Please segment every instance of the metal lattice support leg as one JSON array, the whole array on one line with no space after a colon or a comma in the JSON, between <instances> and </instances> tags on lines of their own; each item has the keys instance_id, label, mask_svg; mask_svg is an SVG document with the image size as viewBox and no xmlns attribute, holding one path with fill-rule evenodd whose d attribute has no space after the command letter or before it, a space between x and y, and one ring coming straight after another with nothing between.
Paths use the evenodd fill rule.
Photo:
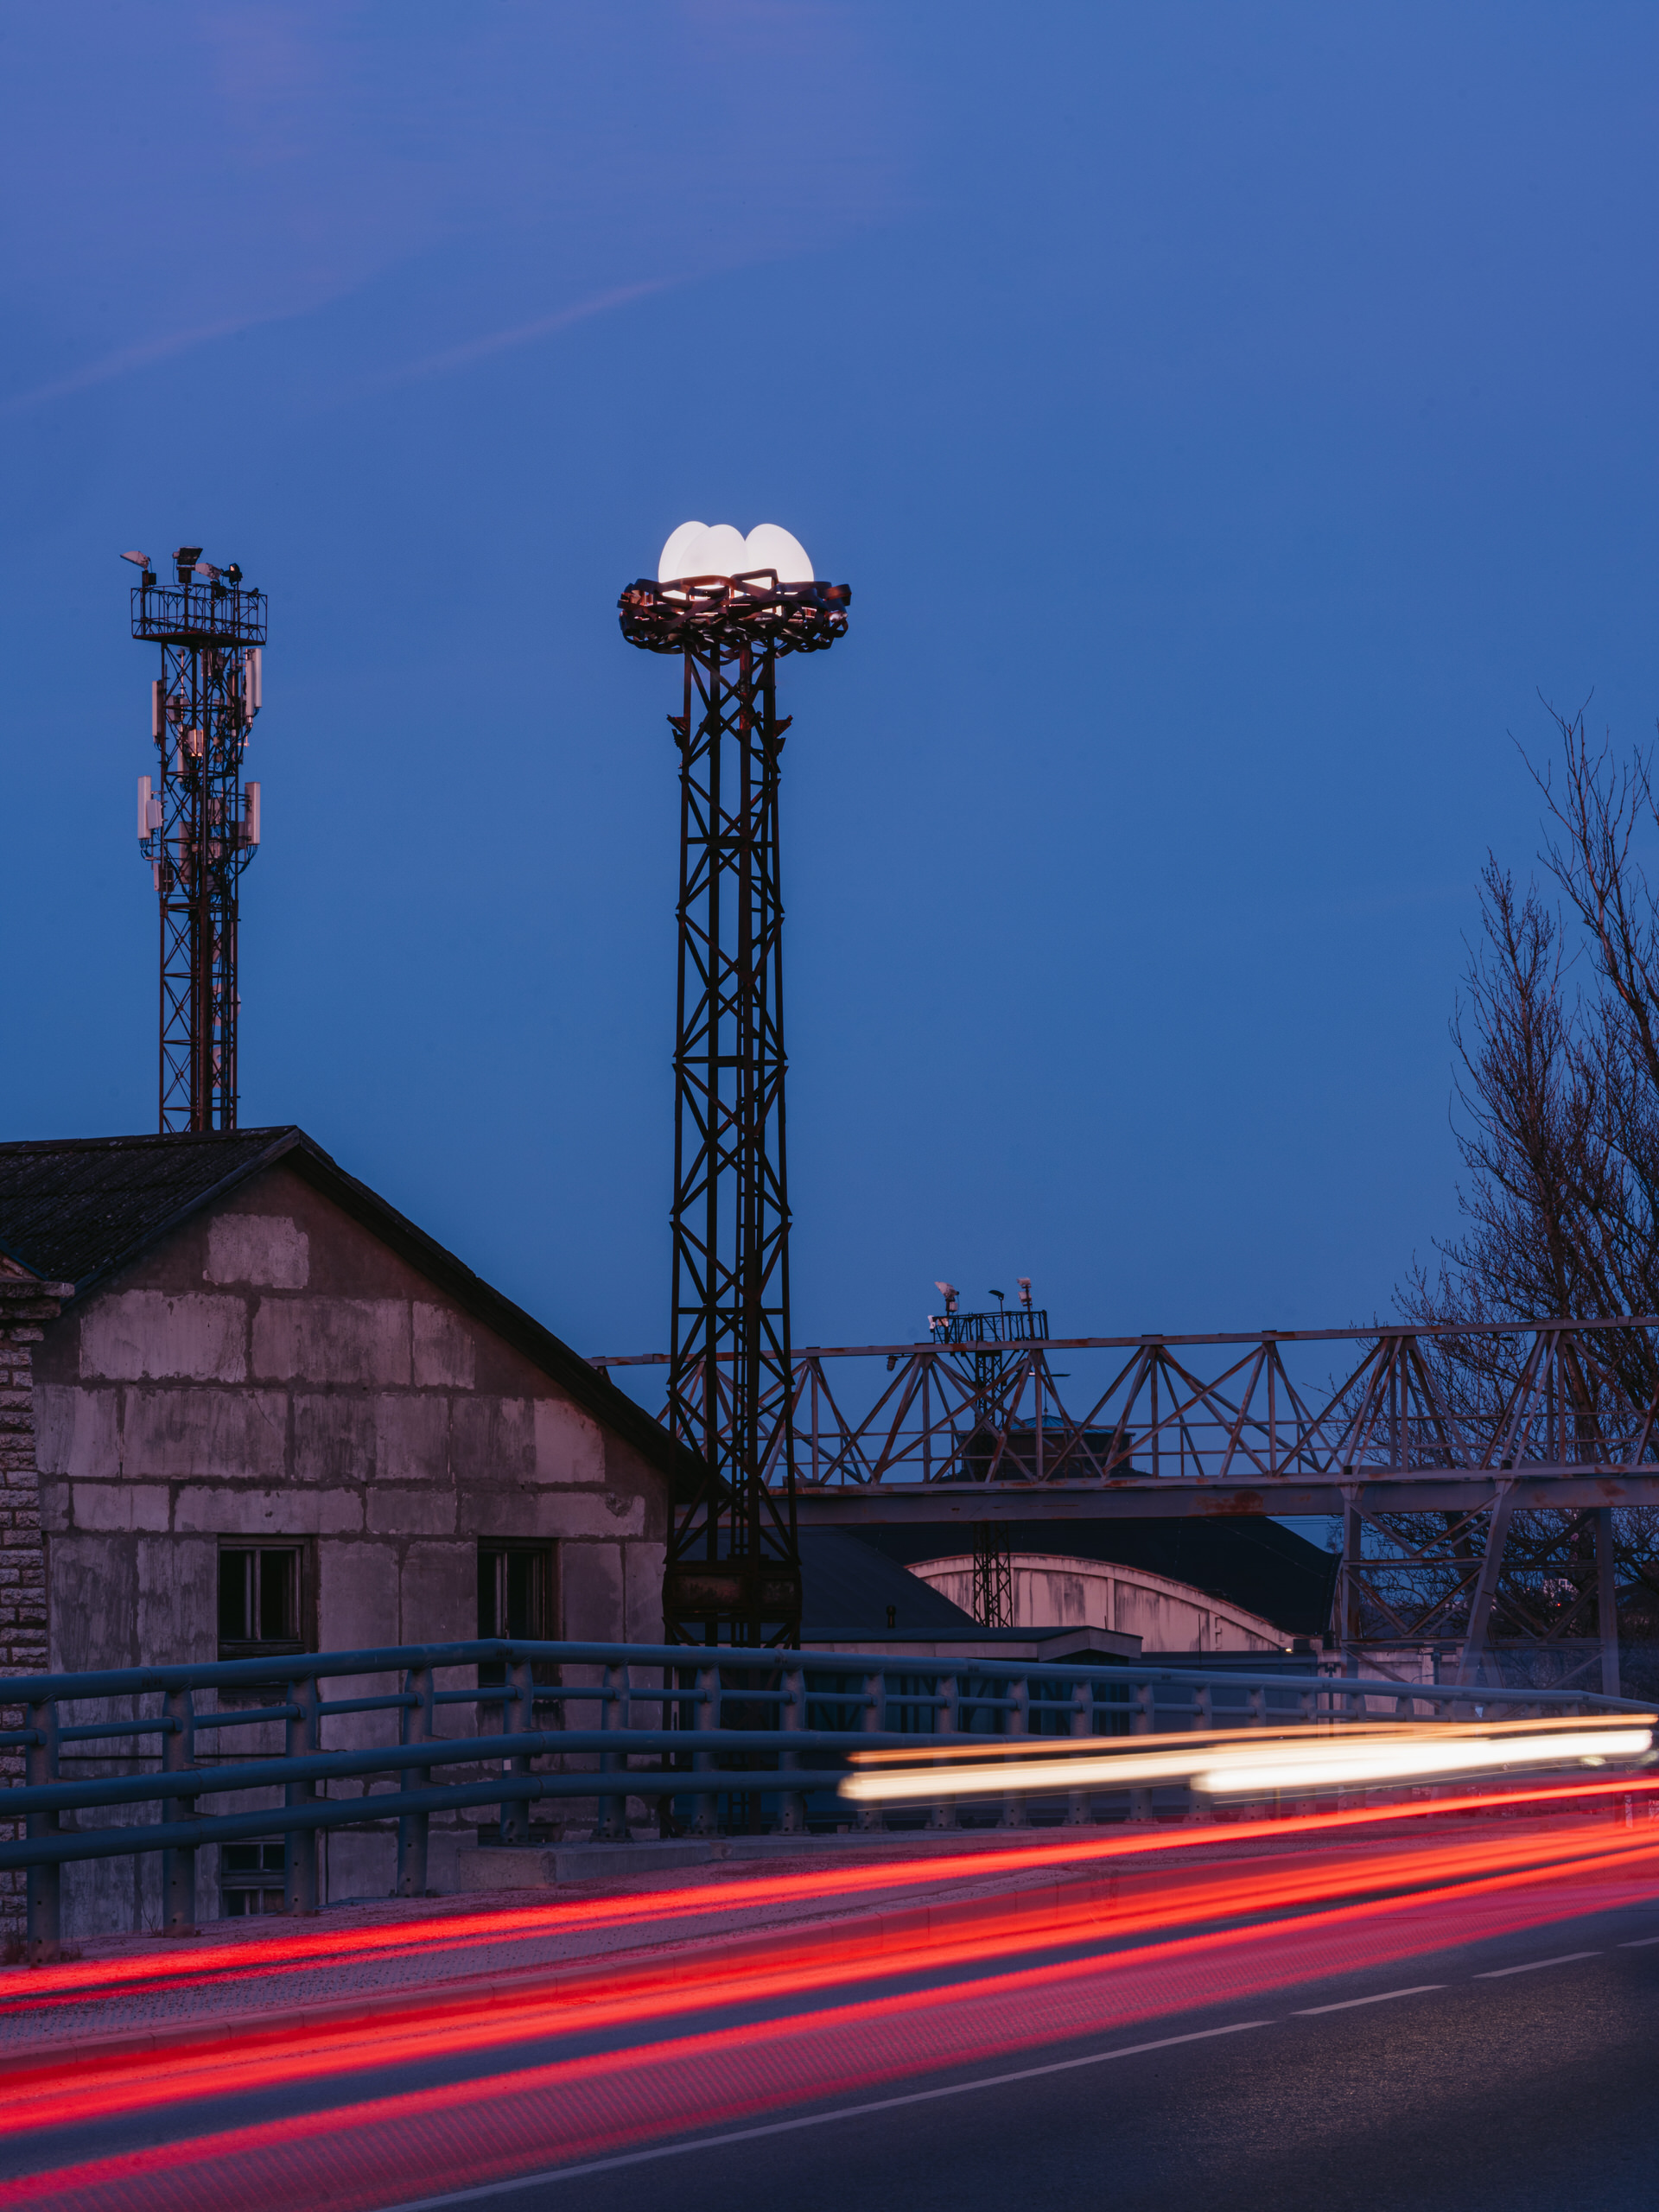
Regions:
<instances>
[{"instance_id":1,"label":"metal lattice support leg","mask_svg":"<svg viewBox=\"0 0 1659 2212\"><path fill-rule=\"evenodd\" d=\"M1458 1684L1475 1685L1479 1680L1513 1509L1513 1484L1505 1481L1499 1486L1490 1516L1484 1551L1471 1602L1470 1617L1457 1676Z\"/></svg>"},{"instance_id":2,"label":"metal lattice support leg","mask_svg":"<svg viewBox=\"0 0 1659 2212\"><path fill-rule=\"evenodd\" d=\"M675 1278L670 1367L670 1427L698 1453L702 1472L692 1497L675 1511L664 1574L664 1616L671 1638L753 1645L799 1643L801 1592L793 1484L779 813L779 765L786 721L775 709L775 644L716 626L684 650L684 711L673 721L681 752L682 839L674 1189L671 1217Z\"/></svg>"}]
</instances>

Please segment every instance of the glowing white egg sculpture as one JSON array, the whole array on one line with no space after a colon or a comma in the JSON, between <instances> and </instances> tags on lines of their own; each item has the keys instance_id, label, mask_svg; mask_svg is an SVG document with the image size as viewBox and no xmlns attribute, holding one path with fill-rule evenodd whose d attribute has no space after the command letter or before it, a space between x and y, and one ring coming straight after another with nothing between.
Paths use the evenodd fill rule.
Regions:
<instances>
[{"instance_id":1,"label":"glowing white egg sculpture","mask_svg":"<svg viewBox=\"0 0 1659 2212\"><path fill-rule=\"evenodd\" d=\"M671 534L663 549L658 569L658 582L668 582L702 571L689 559L697 544L708 533L708 527L700 521L691 520L682 524Z\"/></svg>"},{"instance_id":2,"label":"glowing white egg sculpture","mask_svg":"<svg viewBox=\"0 0 1659 2212\"><path fill-rule=\"evenodd\" d=\"M749 532L745 545L745 569L774 569L780 584L811 582L814 579L813 567L804 548L788 531L774 524L763 522Z\"/></svg>"},{"instance_id":3,"label":"glowing white egg sculpture","mask_svg":"<svg viewBox=\"0 0 1659 2212\"><path fill-rule=\"evenodd\" d=\"M771 522L758 524L745 539L733 525L722 524L709 527L692 520L676 528L664 544L658 565L658 582L667 584L696 576L730 576L760 570L774 570L780 583L804 583L814 581L812 564L804 548L789 531Z\"/></svg>"}]
</instances>

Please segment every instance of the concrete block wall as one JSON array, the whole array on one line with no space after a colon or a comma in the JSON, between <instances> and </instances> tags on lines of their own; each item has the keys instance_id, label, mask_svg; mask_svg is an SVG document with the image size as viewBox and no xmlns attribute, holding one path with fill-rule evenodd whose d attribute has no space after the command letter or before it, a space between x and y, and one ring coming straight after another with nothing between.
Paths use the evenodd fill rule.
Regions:
<instances>
[{"instance_id":1,"label":"concrete block wall","mask_svg":"<svg viewBox=\"0 0 1659 2212\"><path fill-rule=\"evenodd\" d=\"M0 1261L0 1678L43 1672L48 1656L47 1574L41 1530L32 1387L33 1359L48 1323L55 1320L72 1290L68 1285L42 1283ZM9 1938L22 1930L25 1877L0 1869L0 1937ZM22 1752L0 1745L0 1789L22 1782ZM20 1728L24 1719L22 1709L0 1707L0 1728ZM0 1839L10 1840L21 1833L21 1824L0 1819Z\"/></svg>"},{"instance_id":2,"label":"concrete block wall","mask_svg":"<svg viewBox=\"0 0 1659 2212\"><path fill-rule=\"evenodd\" d=\"M667 1478L524 1353L482 1324L292 1168L279 1163L194 1217L47 1327L33 1375L49 1609L49 1664L65 1671L218 1657L217 1559L222 1539L296 1540L313 1576L314 1641L324 1651L473 1638L477 1631L478 1551L482 1539L554 1546L551 1634L573 1639L660 1641L661 1582L669 1513ZM66 1871L66 1933L130 1927L154 1909L132 1862L107 1861ZM382 1716L340 1716L325 1724L328 1749L387 1740ZM334 1683L329 1696L369 1694L398 1687L387 1677ZM471 1708L454 1707L454 1733L471 1732ZM385 1854L341 1843L340 1859Z\"/></svg>"}]
</instances>

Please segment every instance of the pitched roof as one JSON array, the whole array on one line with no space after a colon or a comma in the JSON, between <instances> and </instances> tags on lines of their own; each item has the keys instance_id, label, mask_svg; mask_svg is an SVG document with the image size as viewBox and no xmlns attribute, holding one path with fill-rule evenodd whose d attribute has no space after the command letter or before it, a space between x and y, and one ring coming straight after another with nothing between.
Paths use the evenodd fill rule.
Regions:
<instances>
[{"instance_id":1,"label":"pitched roof","mask_svg":"<svg viewBox=\"0 0 1659 2212\"><path fill-rule=\"evenodd\" d=\"M803 1529L798 1536L804 1587L803 1633L807 1638L868 1635L874 1649L888 1629L888 1611L895 1617L890 1625L911 1633L949 1636L977 1630L973 1617L861 1536L836 1529Z\"/></svg>"},{"instance_id":2,"label":"pitched roof","mask_svg":"<svg viewBox=\"0 0 1659 2212\"><path fill-rule=\"evenodd\" d=\"M298 1127L214 1133L0 1142L0 1250L38 1276L73 1284L78 1299L133 1262L202 1207L279 1162L298 1174L525 1357L657 1467L683 1482L695 1479L700 1463L618 1386L337 1163Z\"/></svg>"}]
</instances>

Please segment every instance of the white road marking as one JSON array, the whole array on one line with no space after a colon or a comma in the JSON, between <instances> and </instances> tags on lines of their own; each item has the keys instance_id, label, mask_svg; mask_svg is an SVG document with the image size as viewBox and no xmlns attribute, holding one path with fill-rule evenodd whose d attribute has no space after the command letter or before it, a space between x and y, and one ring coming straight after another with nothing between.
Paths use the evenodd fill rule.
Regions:
<instances>
[{"instance_id":1,"label":"white road marking","mask_svg":"<svg viewBox=\"0 0 1659 2212\"><path fill-rule=\"evenodd\" d=\"M1530 1961L1503 1969L1490 1970L1476 1975L1473 1979L1496 1979L1601 1955L1598 1950L1586 1950Z\"/></svg>"},{"instance_id":2,"label":"white road marking","mask_svg":"<svg viewBox=\"0 0 1659 2212\"><path fill-rule=\"evenodd\" d=\"M869 2101L831 2111L610 2157L385 2208L385 2212L435 2212L436 2208L474 2202L526 2189L686 2153L725 2147L736 2144L1086 2068L1128 2056L1187 2044L1274 2024L1268 2020L1247 2020L1223 2027L1154 2040L943 2087Z\"/></svg>"},{"instance_id":3,"label":"white road marking","mask_svg":"<svg viewBox=\"0 0 1659 2212\"><path fill-rule=\"evenodd\" d=\"M1311 2017L1440 1989L1446 1986L1435 1984L1415 1986L1314 2007L1297 2009L1297 2017Z\"/></svg>"},{"instance_id":4,"label":"white road marking","mask_svg":"<svg viewBox=\"0 0 1659 2212\"><path fill-rule=\"evenodd\" d=\"M1641 1939L1635 1939L1620 1943L1619 1948L1642 1948L1655 1944L1659 1944L1659 1934Z\"/></svg>"}]
</instances>

